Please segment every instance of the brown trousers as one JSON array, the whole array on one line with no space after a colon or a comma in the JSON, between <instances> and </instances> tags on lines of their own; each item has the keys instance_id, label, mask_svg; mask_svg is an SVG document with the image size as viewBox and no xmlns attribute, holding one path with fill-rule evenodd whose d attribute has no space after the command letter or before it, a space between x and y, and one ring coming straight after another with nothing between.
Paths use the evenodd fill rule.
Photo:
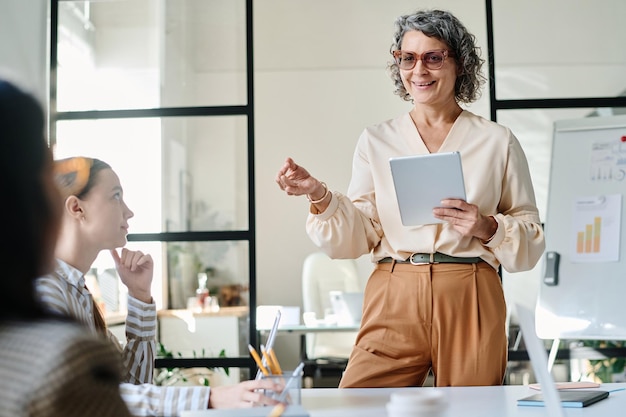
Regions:
<instances>
[{"instance_id":1,"label":"brown trousers","mask_svg":"<svg viewBox=\"0 0 626 417\"><path fill-rule=\"evenodd\" d=\"M435 386L470 386L502 384L507 364L507 340L505 330L506 307L500 279L496 271L485 262L474 264L428 264L422 265L398 264L394 262L377 265L369 279L365 291L362 323L346 369L340 383L340 388L361 387L391 387L422 386L431 368L435 378Z\"/></svg>"}]
</instances>

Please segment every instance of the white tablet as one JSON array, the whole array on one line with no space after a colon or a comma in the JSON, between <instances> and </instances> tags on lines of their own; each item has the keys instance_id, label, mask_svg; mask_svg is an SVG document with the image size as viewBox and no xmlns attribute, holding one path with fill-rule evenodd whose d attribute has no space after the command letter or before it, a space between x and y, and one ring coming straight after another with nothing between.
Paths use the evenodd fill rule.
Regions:
<instances>
[{"instance_id":1,"label":"white tablet","mask_svg":"<svg viewBox=\"0 0 626 417\"><path fill-rule=\"evenodd\" d=\"M432 210L436 207L441 207L441 200L448 198L466 199L460 152L447 152L390 158L390 165L402 222L406 226L410 226L439 223L444 222L433 217Z\"/></svg>"}]
</instances>

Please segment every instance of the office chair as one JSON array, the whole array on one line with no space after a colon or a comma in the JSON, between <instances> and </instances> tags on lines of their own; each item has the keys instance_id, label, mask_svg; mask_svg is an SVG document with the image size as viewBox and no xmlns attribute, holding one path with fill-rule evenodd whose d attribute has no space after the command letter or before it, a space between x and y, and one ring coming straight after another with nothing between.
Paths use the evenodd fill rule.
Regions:
<instances>
[{"instance_id":1,"label":"office chair","mask_svg":"<svg viewBox=\"0 0 626 417\"><path fill-rule=\"evenodd\" d=\"M363 291L359 286L358 269L355 259L331 259L325 253L317 252L307 256L303 264L302 281L304 312L315 312L317 319L323 319L328 312L332 311L332 307L330 295L330 291L355 292ZM305 364L304 375L305 386L312 386L313 380L325 377L336 377L340 378L345 368L357 335L356 331L343 332L315 333L306 334L303 346L302 359Z\"/></svg>"}]
</instances>

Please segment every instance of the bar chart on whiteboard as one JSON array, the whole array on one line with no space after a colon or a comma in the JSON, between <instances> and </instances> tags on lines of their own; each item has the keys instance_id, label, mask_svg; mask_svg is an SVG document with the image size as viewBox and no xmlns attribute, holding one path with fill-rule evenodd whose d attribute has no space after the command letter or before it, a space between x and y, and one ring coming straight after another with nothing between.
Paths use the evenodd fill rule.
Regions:
<instances>
[{"instance_id":1,"label":"bar chart on whiteboard","mask_svg":"<svg viewBox=\"0 0 626 417\"><path fill-rule=\"evenodd\" d=\"M588 196L575 198L573 206L572 223L570 246L570 257L572 262L615 262L619 261L622 200L622 194L614 194L610 195Z\"/></svg>"}]
</instances>

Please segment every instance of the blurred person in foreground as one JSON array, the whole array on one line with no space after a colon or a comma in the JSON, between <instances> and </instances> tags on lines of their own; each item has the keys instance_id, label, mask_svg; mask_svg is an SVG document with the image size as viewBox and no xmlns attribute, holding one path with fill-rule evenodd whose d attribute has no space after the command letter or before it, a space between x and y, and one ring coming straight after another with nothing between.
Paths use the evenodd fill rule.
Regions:
<instances>
[{"instance_id":1,"label":"blurred person in foreground","mask_svg":"<svg viewBox=\"0 0 626 417\"><path fill-rule=\"evenodd\" d=\"M60 222L60 196L53 180L51 155L44 138L44 115L40 104L30 95L9 82L0 79L0 189L3 225L0 243L0 263L3 273L0 285L0 417L38 416L59 417L109 416L131 416L120 395L121 366L109 344L84 331L84 327L67 316L47 312L36 299L34 287L35 278L52 270L54 249Z\"/></svg>"}]
</instances>

